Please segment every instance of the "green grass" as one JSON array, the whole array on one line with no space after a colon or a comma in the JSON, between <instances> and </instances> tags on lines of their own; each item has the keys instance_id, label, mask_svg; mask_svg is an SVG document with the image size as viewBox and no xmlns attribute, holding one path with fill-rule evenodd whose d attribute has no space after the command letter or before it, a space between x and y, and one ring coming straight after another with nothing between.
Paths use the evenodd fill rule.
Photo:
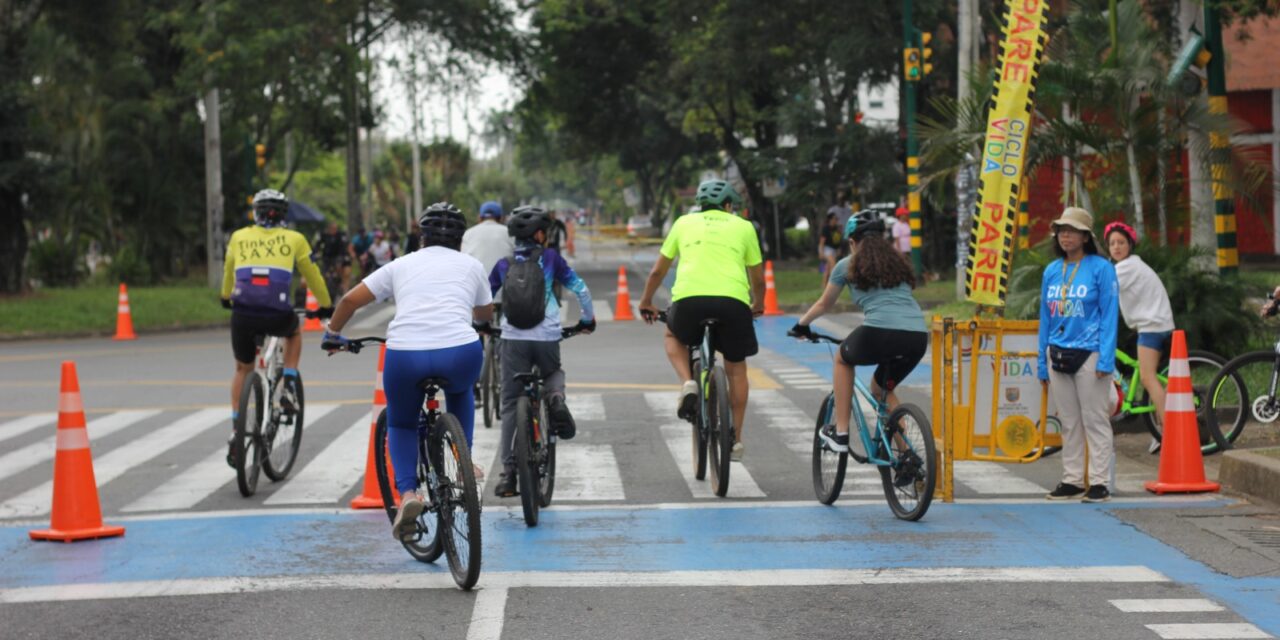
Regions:
<instances>
[{"instance_id":1,"label":"green grass","mask_svg":"<svg viewBox=\"0 0 1280 640\"><path fill-rule=\"evenodd\" d=\"M0 297L0 338L35 337L93 334L113 334L116 327L118 286L97 286L74 288L50 288L29 295ZM139 331L207 326L228 322L230 314L218 303L218 292L202 284L185 283L173 286L133 287L128 290L134 329Z\"/></svg>"}]
</instances>

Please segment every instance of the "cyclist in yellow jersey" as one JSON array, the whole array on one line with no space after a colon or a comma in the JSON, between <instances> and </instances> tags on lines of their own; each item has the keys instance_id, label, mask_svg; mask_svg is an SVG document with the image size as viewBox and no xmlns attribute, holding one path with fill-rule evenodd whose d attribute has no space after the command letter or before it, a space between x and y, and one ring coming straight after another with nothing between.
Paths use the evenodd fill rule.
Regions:
<instances>
[{"instance_id":1,"label":"cyclist in yellow jersey","mask_svg":"<svg viewBox=\"0 0 1280 640\"><path fill-rule=\"evenodd\" d=\"M332 302L320 270L311 260L311 249L303 234L282 227L289 205L287 195L269 189L258 192L253 199L255 226L240 229L233 233L228 244L221 292L222 306L232 310L231 337L235 368L231 388L232 416L234 421L239 394L245 378L254 368L257 335L284 336L284 370L285 382L281 403L287 411L293 411L296 398L292 381L296 381L302 343L298 319L292 303L293 275L295 268L301 273L320 305L320 318L332 315ZM229 454L228 463L234 464Z\"/></svg>"},{"instance_id":2,"label":"cyclist in yellow jersey","mask_svg":"<svg viewBox=\"0 0 1280 640\"><path fill-rule=\"evenodd\" d=\"M687 419L696 411L697 384L692 378L687 349L701 342L703 320L718 319L712 348L722 354L729 383L735 434L731 460L739 460L743 454L742 432L749 387L745 359L759 351L752 318L763 313L764 282L761 253L755 229L751 223L733 213L742 197L724 180L708 180L699 185L696 198L703 211L679 218L673 225L661 248L659 257L648 277L639 308L646 321L651 324L658 311L653 304L653 296L675 260L679 258L668 317L665 347L668 358L683 384L679 401L678 416Z\"/></svg>"}]
</instances>

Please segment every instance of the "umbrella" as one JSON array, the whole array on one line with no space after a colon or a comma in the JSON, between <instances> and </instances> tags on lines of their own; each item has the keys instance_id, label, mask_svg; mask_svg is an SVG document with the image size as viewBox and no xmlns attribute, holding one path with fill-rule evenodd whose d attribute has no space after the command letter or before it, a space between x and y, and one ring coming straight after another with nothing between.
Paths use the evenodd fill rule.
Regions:
<instances>
[{"instance_id":1,"label":"umbrella","mask_svg":"<svg viewBox=\"0 0 1280 640\"><path fill-rule=\"evenodd\" d=\"M289 208L287 214L287 219L289 222L316 223L321 223L325 222L324 216L306 205L296 201L290 201Z\"/></svg>"}]
</instances>

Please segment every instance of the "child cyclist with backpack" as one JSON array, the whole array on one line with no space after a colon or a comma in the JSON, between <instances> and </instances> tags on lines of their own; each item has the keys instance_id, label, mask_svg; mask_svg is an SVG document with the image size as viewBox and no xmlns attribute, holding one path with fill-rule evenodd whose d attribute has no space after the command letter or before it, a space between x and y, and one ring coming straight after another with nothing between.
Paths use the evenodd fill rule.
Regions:
<instances>
[{"instance_id":1,"label":"child cyclist with backpack","mask_svg":"<svg viewBox=\"0 0 1280 640\"><path fill-rule=\"evenodd\" d=\"M502 290L503 303L501 354L502 364L502 430L500 452L504 470L495 486L495 495L502 498L517 495L515 465L512 442L515 431L515 405L523 389L514 375L529 372L536 366L544 379L545 400L552 429L559 439L569 440L575 436L576 427L564 398L565 378L560 361L561 326L559 305L552 293L552 283L558 283L578 297L583 312L576 328L590 334L596 326L590 292L585 283L555 249L545 247L553 220L539 207L526 206L513 210L507 224L508 232L515 240L514 256L499 260L489 275L492 294Z\"/></svg>"}]
</instances>

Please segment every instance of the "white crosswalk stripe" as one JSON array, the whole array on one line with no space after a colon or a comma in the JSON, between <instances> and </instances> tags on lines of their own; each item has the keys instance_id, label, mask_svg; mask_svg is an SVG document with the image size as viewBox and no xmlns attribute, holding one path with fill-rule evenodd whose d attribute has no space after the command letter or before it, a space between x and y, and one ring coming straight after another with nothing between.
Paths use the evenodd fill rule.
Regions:
<instances>
[{"instance_id":1,"label":"white crosswalk stripe","mask_svg":"<svg viewBox=\"0 0 1280 640\"><path fill-rule=\"evenodd\" d=\"M471 451L473 463L481 466L485 471L485 476L478 484L478 493L482 496L486 495L485 488L492 482L496 482L497 476L501 471L501 462L497 460L501 434L501 420L496 420L491 428L484 428L482 414L477 411Z\"/></svg>"},{"instance_id":2,"label":"white crosswalk stripe","mask_svg":"<svg viewBox=\"0 0 1280 640\"><path fill-rule=\"evenodd\" d=\"M41 413L22 417L5 423L0 425L0 442L12 438L19 436L46 425L53 424L57 416L53 413Z\"/></svg>"},{"instance_id":3,"label":"white crosswalk stripe","mask_svg":"<svg viewBox=\"0 0 1280 640\"><path fill-rule=\"evenodd\" d=\"M162 428L143 435L94 459L94 473L97 484L100 488L116 478L164 453L170 449L214 426L227 423L229 419L225 408L209 408L189 415ZM18 496L0 505L0 517L35 516L47 514L50 510L53 485L51 481Z\"/></svg>"},{"instance_id":4,"label":"white crosswalk stripe","mask_svg":"<svg viewBox=\"0 0 1280 640\"><path fill-rule=\"evenodd\" d=\"M814 416L818 410L816 406L813 414L806 413L789 398L776 390L758 390L750 394L748 415L753 419L757 416L761 417L765 425L776 431L780 440L807 464L811 461L814 432ZM846 472L845 487L841 492L845 495L879 495L880 474L873 465L861 465L850 459Z\"/></svg>"},{"instance_id":5,"label":"white crosswalk stripe","mask_svg":"<svg viewBox=\"0 0 1280 640\"><path fill-rule=\"evenodd\" d=\"M0 456L0 479L6 478L53 459L55 454L55 432L51 428L49 438L15 450ZM158 414L156 410L128 411L117 412L88 422L86 429L92 442L105 437L129 426Z\"/></svg>"},{"instance_id":6,"label":"white crosswalk stripe","mask_svg":"<svg viewBox=\"0 0 1280 640\"><path fill-rule=\"evenodd\" d=\"M364 414L341 433L286 484L264 501L267 505L294 504L337 504L354 484L362 481L367 459L369 431L372 418L371 414Z\"/></svg>"},{"instance_id":7,"label":"white crosswalk stripe","mask_svg":"<svg viewBox=\"0 0 1280 640\"><path fill-rule=\"evenodd\" d=\"M557 472L554 499L558 501L592 501L596 500L620 502L626 498L618 464L612 447L608 445L567 444L560 443L556 446Z\"/></svg>"},{"instance_id":8,"label":"white crosswalk stripe","mask_svg":"<svg viewBox=\"0 0 1280 640\"><path fill-rule=\"evenodd\" d=\"M160 511L189 509L235 479L234 472L226 463L227 447L221 443L210 454L175 477L163 482L153 490L121 509L125 512ZM307 404L306 409L302 446L306 447L309 441L307 437L308 428L339 407L335 404Z\"/></svg>"},{"instance_id":9,"label":"white crosswalk stripe","mask_svg":"<svg viewBox=\"0 0 1280 640\"><path fill-rule=\"evenodd\" d=\"M697 480L692 474L693 456L689 423L672 421L661 425L660 430L670 453L675 460L694 498L715 498L709 479L711 470L708 470L708 480ZM764 493L756 483L743 463L731 461L730 466L728 497L745 498L765 497ZM675 394L662 392L647 392L644 397L654 415L670 414L674 408Z\"/></svg>"},{"instance_id":10,"label":"white crosswalk stripe","mask_svg":"<svg viewBox=\"0 0 1280 640\"><path fill-rule=\"evenodd\" d=\"M606 420L603 398L602 394L585 394L569 393L567 397L567 403L576 422L589 421L602 421Z\"/></svg>"},{"instance_id":11,"label":"white crosswalk stripe","mask_svg":"<svg viewBox=\"0 0 1280 640\"><path fill-rule=\"evenodd\" d=\"M1048 489L1014 474L1006 464L981 461L955 461L954 466L956 481L979 493L990 494L1023 494L1034 495L1047 493Z\"/></svg>"}]
</instances>

